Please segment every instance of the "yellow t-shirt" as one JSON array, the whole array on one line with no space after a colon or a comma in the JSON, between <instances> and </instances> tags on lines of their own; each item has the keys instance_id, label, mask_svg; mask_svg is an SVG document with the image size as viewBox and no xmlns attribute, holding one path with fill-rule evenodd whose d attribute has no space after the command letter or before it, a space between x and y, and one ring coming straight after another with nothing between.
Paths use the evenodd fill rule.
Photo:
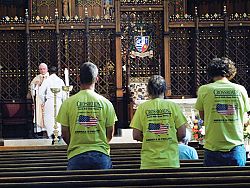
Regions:
<instances>
[{"instance_id":1,"label":"yellow t-shirt","mask_svg":"<svg viewBox=\"0 0 250 188\"><path fill-rule=\"evenodd\" d=\"M244 112L250 111L250 107L247 92L243 86L227 81L220 80L213 83L201 86L198 90L198 96L195 108L200 111L204 111L204 124L206 128L205 139L205 143L204 148L213 151L230 151L234 146L240 145L244 143L243 134L243 118Z\"/></svg>"},{"instance_id":2,"label":"yellow t-shirt","mask_svg":"<svg viewBox=\"0 0 250 188\"><path fill-rule=\"evenodd\" d=\"M82 90L76 94L77 95L72 96L65 101L62 104L57 117L57 121L63 125L69 127L70 131L70 143L68 147L68 159L69 159L79 154L89 151L98 151L103 153L109 155L110 146L107 141L106 134L106 127L113 126L117 120L117 117L113 106L111 102L102 96L91 90Z\"/></svg>"},{"instance_id":3,"label":"yellow t-shirt","mask_svg":"<svg viewBox=\"0 0 250 188\"><path fill-rule=\"evenodd\" d=\"M179 106L176 104L167 100L157 98L152 100L145 102L139 105L137 109L131 122L130 127L140 130L143 134L143 140L141 154L141 169L148 169L170 167L180 167L179 160L178 146L177 135L177 129L187 122L186 118L181 111Z\"/></svg>"}]
</instances>

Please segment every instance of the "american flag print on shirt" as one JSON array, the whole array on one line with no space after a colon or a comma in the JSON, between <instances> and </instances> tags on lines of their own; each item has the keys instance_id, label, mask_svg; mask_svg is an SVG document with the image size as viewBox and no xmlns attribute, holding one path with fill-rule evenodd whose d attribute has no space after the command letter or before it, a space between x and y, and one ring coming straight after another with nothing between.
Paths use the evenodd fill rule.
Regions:
<instances>
[{"instance_id":1,"label":"american flag print on shirt","mask_svg":"<svg viewBox=\"0 0 250 188\"><path fill-rule=\"evenodd\" d=\"M153 133L156 134L161 134L168 133L168 130L169 126L167 125L159 124L149 123L148 130Z\"/></svg>"},{"instance_id":2,"label":"american flag print on shirt","mask_svg":"<svg viewBox=\"0 0 250 188\"><path fill-rule=\"evenodd\" d=\"M236 109L235 106L226 104L217 104L216 106L216 110L219 114L224 115L232 115L236 113Z\"/></svg>"},{"instance_id":3,"label":"american flag print on shirt","mask_svg":"<svg viewBox=\"0 0 250 188\"><path fill-rule=\"evenodd\" d=\"M87 127L96 126L98 122L98 119L96 118L92 118L94 117L80 115L78 119L78 122L79 124Z\"/></svg>"}]
</instances>

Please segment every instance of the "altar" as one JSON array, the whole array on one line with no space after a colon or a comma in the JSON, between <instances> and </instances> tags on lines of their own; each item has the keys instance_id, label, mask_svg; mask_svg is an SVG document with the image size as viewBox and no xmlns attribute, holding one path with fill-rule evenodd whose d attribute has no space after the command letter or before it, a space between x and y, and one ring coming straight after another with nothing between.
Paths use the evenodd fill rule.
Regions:
<instances>
[{"instance_id":1,"label":"altar","mask_svg":"<svg viewBox=\"0 0 250 188\"><path fill-rule=\"evenodd\" d=\"M190 98L174 99L169 99L171 98L167 99L169 98L165 99L166 100L174 102L178 104L179 104L180 107L184 110L189 113L190 112L191 114L191 110L194 110L194 106L196 102L197 98ZM138 105L148 100L134 100L134 104L133 108L136 109Z\"/></svg>"},{"instance_id":2,"label":"altar","mask_svg":"<svg viewBox=\"0 0 250 188\"><path fill-rule=\"evenodd\" d=\"M196 114L198 114L198 111L194 108L197 98L190 98L174 99L168 99L168 98L164 100L166 100L174 102L178 104L186 116L191 118L192 117ZM130 119L132 119L133 115L135 112L138 106L139 105L148 100L133 100L133 102L131 108Z\"/></svg>"}]
</instances>

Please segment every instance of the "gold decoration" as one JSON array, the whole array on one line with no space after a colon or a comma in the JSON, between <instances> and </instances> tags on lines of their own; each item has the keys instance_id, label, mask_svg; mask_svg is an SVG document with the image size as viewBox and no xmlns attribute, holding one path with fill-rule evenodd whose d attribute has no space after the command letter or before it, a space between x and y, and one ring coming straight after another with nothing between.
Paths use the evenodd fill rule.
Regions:
<instances>
[{"instance_id":1,"label":"gold decoration","mask_svg":"<svg viewBox=\"0 0 250 188\"><path fill-rule=\"evenodd\" d=\"M57 7L55 10L55 17L57 18L59 15Z\"/></svg>"},{"instance_id":2,"label":"gold decoration","mask_svg":"<svg viewBox=\"0 0 250 188\"><path fill-rule=\"evenodd\" d=\"M10 17L7 16L5 17L6 21L10 21Z\"/></svg>"},{"instance_id":3,"label":"gold decoration","mask_svg":"<svg viewBox=\"0 0 250 188\"><path fill-rule=\"evenodd\" d=\"M88 6L93 7L97 5L101 6L102 5L102 1L100 0L76 0L76 6L81 6L85 7Z\"/></svg>"},{"instance_id":4,"label":"gold decoration","mask_svg":"<svg viewBox=\"0 0 250 188\"><path fill-rule=\"evenodd\" d=\"M54 139L53 141L54 145L57 145L59 141L58 137L58 133L59 131L57 130L58 128L56 120L57 113L57 109L56 96L59 91L60 93L60 88L50 88L52 93L54 94Z\"/></svg>"},{"instance_id":5,"label":"gold decoration","mask_svg":"<svg viewBox=\"0 0 250 188\"><path fill-rule=\"evenodd\" d=\"M62 86L62 90L66 92L67 99L68 97L69 99L69 94L71 90L72 92L73 86L71 85L69 86Z\"/></svg>"}]
</instances>

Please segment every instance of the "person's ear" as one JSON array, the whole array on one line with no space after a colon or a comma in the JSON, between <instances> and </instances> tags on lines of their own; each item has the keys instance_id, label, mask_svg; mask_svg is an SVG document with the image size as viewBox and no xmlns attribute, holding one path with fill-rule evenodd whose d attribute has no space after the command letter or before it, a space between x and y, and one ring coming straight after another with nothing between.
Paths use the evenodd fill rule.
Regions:
<instances>
[{"instance_id":1,"label":"person's ear","mask_svg":"<svg viewBox=\"0 0 250 188\"><path fill-rule=\"evenodd\" d=\"M98 82L99 81L99 77L97 76L95 81Z\"/></svg>"}]
</instances>

